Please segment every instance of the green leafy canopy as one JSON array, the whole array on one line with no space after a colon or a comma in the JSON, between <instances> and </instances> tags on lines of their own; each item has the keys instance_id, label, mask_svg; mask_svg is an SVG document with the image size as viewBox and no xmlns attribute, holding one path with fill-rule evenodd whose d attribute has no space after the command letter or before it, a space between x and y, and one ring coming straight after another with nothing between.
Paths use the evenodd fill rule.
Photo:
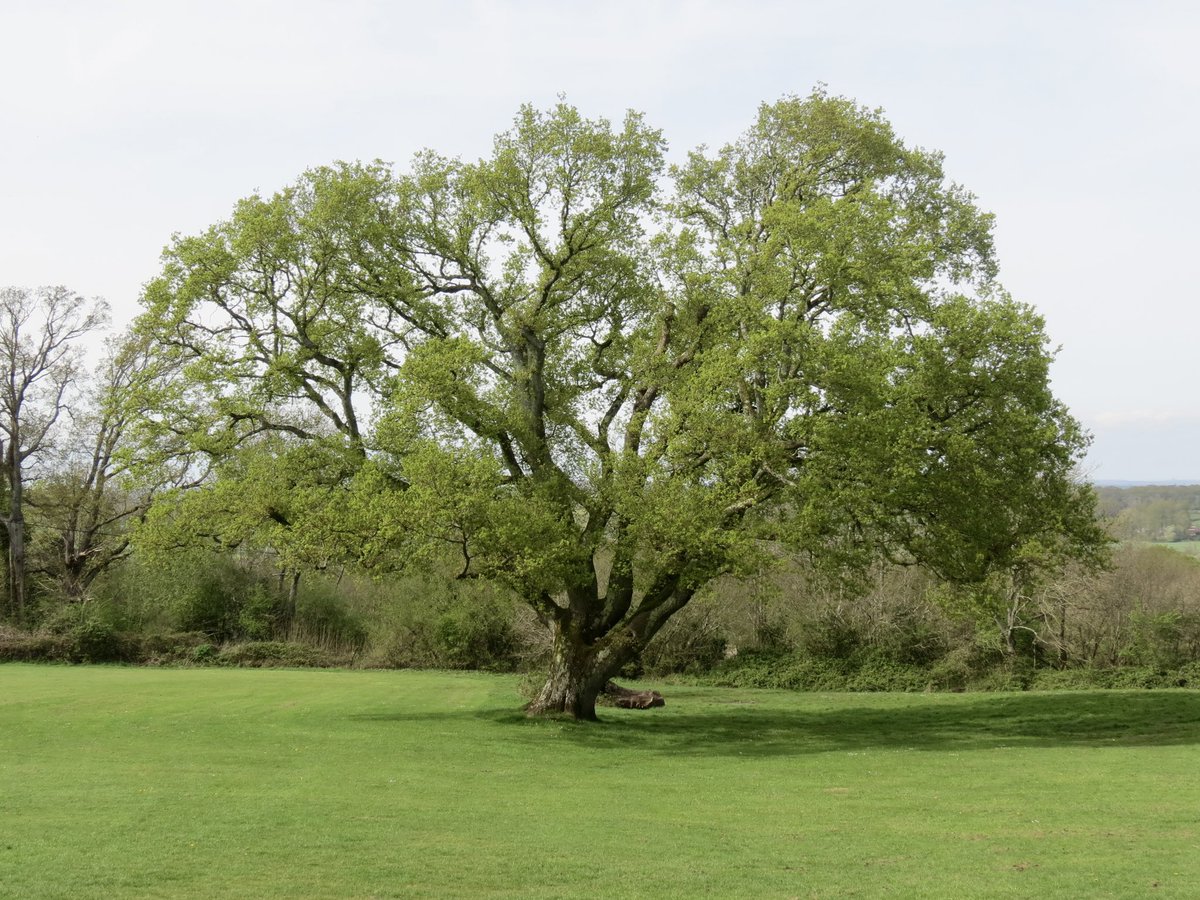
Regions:
<instances>
[{"instance_id":1,"label":"green leafy canopy","mask_svg":"<svg viewBox=\"0 0 1200 900\"><path fill-rule=\"evenodd\" d=\"M668 168L663 136L633 112L619 125L587 118L565 103L545 111L523 106L488 158L469 163L423 152L403 174L383 164L345 164L313 170L273 198L244 200L229 220L168 247L162 275L148 286L141 327L184 372L161 428L228 455L252 446L288 461L286 446L343 446L351 463L331 470L326 513L305 512L307 538L381 567L443 564L457 574L506 582L562 632L573 632L594 659L615 659L646 640L707 581L719 573L748 570L786 549L843 573L879 557L927 565L950 580L977 581L1029 558L1030 545L1048 548L1045 559L1086 555L1104 542L1092 524L1093 497L1072 478L1088 439L1049 389L1050 348L1041 319L998 286L990 218L964 189L946 181L940 155L904 145L880 113L820 90L763 106L747 132L715 153L700 149Z\"/></svg>"}]
</instances>

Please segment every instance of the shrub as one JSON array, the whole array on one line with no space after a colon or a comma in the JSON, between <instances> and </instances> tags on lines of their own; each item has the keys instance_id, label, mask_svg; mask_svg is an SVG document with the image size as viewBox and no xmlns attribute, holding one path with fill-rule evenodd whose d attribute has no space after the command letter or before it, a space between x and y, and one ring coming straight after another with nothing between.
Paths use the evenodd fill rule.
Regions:
<instances>
[{"instance_id":1,"label":"shrub","mask_svg":"<svg viewBox=\"0 0 1200 900\"><path fill-rule=\"evenodd\" d=\"M950 648L945 634L932 623L927 615L921 615L919 610L908 607L900 607L885 627L877 628L871 638L870 645L874 652L896 662L912 667L927 666L933 664L945 655Z\"/></svg>"},{"instance_id":2,"label":"shrub","mask_svg":"<svg viewBox=\"0 0 1200 900\"><path fill-rule=\"evenodd\" d=\"M699 679L704 683L729 686L774 688L817 691L901 691L910 692L934 689L961 691L969 687L984 690L1024 690L1027 682L1011 671L986 669L983 657L968 649L962 648L948 654L933 665L923 666L897 661L881 650L863 650L847 658L816 657L798 652L746 651L717 665L713 670Z\"/></svg>"},{"instance_id":3,"label":"shrub","mask_svg":"<svg viewBox=\"0 0 1200 900\"><path fill-rule=\"evenodd\" d=\"M865 656L848 676L846 682L846 690L861 692L871 692L888 691L909 692L922 691L928 687L930 680L928 672L921 667L897 661L883 654Z\"/></svg>"},{"instance_id":4,"label":"shrub","mask_svg":"<svg viewBox=\"0 0 1200 900\"><path fill-rule=\"evenodd\" d=\"M1136 689L1150 689L1170 687L1176 686L1178 676L1176 672L1171 672L1161 668L1144 667L1125 667L1111 670L1111 681L1108 686L1113 688Z\"/></svg>"},{"instance_id":5,"label":"shrub","mask_svg":"<svg viewBox=\"0 0 1200 900\"><path fill-rule=\"evenodd\" d=\"M65 636L46 633L29 633L7 628L0 628L0 662L39 662L50 661L65 662L70 660L70 642Z\"/></svg>"},{"instance_id":6,"label":"shrub","mask_svg":"<svg viewBox=\"0 0 1200 900\"><path fill-rule=\"evenodd\" d=\"M1170 610L1153 614L1140 609L1130 615L1130 640L1125 652L1126 660L1140 666L1165 669L1177 668L1194 660L1200 643L1200 614Z\"/></svg>"},{"instance_id":7,"label":"shrub","mask_svg":"<svg viewBox=\"0 0 1200 900\"><path fill-rule=\"evenodd\" d=\"M333 667L344 663L321 649L300 644L275 641L251 641L224 646L215 653L214 659L218 664L239 667L299 667L322 668Z\"/></svg>"},{"instance_id":8,"label":"shrub","mask_svg":"<svg viewBox=\"0 0 1200 900\"><path fill-rule=\"evenodd\" d=\"M288 634L288 640L321 647L336 652L361 653L368 638L367 628L360 615L351 609L345 597L341 596L330 584L315 579L307 583L302 582L297 602L295 616Z\"/></svg>"},{"instance_id":9,"label":"shrub","mask_svg":"<svg viewBox=\"0 0 1200 900\"><path fill-rule=\"evenodd\" d=\"M1040 670L1033 680L1033 688L1039 690L1151 689L1200 686L1200 666L1190 664L1181 668L1169 669L1160 669L1149 667L1131 667L1107 669L1084 667L1056 670Z\"/></svg>"},{"instance_id":10,"label":"shrub","mask_svg":"<svg viewBox=\"0 0 1200 900\"><path fill-rule=\"evenodd\" d=\"M233 561L217 557L212 559L210 565L202 566L192 573L193 579L175 586L176 592L171 602L175 615L175 622L180 631L201 631L217 642L242 638L263 639L271 636L275 602L262 578L252 571L240 567Z\"/></svg>"},{"instance_id":11,"label":"shrub","mask_svg":"<svg viewBox=\"0 0 1200 900\"><path fill-rule=\"evenodd\" d=\"M269 586L258 580L253 580L242 588L240 595L233 598L233 602L236 608L236 630L234 636L252 641L266 641L273 637L279 612L279 599Z\"/></svg>"},{"instance_id":12,"label":"shrub","mask_svg":"<svg viewBox=\"0 0 1200 900\"><path fill-rule=\"evenodd\" d=\"M111 624L95 619L88 619L79 623L67 636L70 640L70 649L72 661L89 663L131 661L136 658L136 644L123 640Z\"/></svg>"},{"instance_id":13,"label":"shrub","mask_svg":"<svg viewBox=\"0 0 1200 900\"><path fill-rule=\"evenodd\" d=\"M698 606L694 609L687 608L673 618L663 630L642 653L639 663L627 677L636 677L644 673L655 675L682 674L698 675L708 671L725 659L727 640L716 621L707 608Z\"/></svg>"},{"instance_id":14,"label":"shrub","mask_svg":"<svg viewBox=\"0 0 1200 900\"><path fill-rule=\"evenodd\" d=\"M143 636L141 640L141 661L151 665L191 662L199 647L207 643L208 637L203 632L155 632Z\"/></svg>"},{"instance_id":15,"label":"shrub","mask_svg":"<svg viewBox=\"0 0 1200 900\"><path fill-rule=\"evenodd\" d=\"M192 648L190 655L191 661L199 663L206 663L215 662L217 657L217 647L210 643L201 643Z\"/></svg>"},{"instance_id":16,"label":"shrub","mask_svg":"<svg viewBox=\"0 0 1200 900\"><path fill-rule=\"evenodd\" d=\"M1024 691L1028 689L1031 682L1032 673L1027 674L1019 673L1004 669L997 669L983 674L974 678L968 686L972 690L990 692L1005 692Z\"/></svg>"},{"instance_id":17,"label":"shrub","mask_svg":"<svg viewBox=\"0 0 1200 900\"><path fill-rule=\"evenodd\" d=\"M455 598L460 602L454 602L443 611L436 622L433 635L438 664L450 668L501 670L509 671L515 668L517 647L511 605L503 604L494 598L479 598L474 602L462 602L463 598Z\"/></svg>"},{"instance_id":18,"label":"shrub","mask_svg":"<svg viewBox=\"0 0 1200 900\"><path fill-rule=\"evenodd\" d=\"M811 657L796 653L747 650L720 664L703 680L708 683L726 686L773 688L799 690L845 690L849 668L848 661Z\"/></svg>"},{"instance_id":19,"label":"shrub","mask_svg":"<svg viewBox=\"0 0 1200 900\"><path fill-rule=\"evenodd\" d=\"M968 648L956 648L939 659L928 668L928 682L931 689L949 691L964 691L977 673L973 663L973 656Z\"/></svg>"},{"instance_id":20,"label":"shrub","mask_svg":"<svg viewBox=\"0 0 1200 900\"><path fill-rule=\"evenodd\" d=\"M805 629L801 638L801 646L804 652L811 656L833 659L848 659L866 646L866 636L859 624L840 611L830 611L809 625Z\"/></svg>"},{"instance_id":21,"label":"shrub","mask_svg":"<svg viewBox=\"0 0 1200 900\"><path fill-rule=\"evenodd\" d=\"M119 632L107 615L104 605L77 603L62 606L47 617L43 627L45 631L59 638L57 651L63 653L67 661L78 663L135 662L140 658L140 640L135 636L127 636Z\"/></svg>"},{"instance_id":22,"label":"shrub","mask_svg":"<svg viewBox=\"0 0 1200 900\"><path fill-rule=\"evenodd\" d=\"M1200 662L1192 662L1178 669L1177 686L1181 687L1200 688Z\"/></svg>"},{"instance_id":23,"label":"shrub","mask_svg":"<svg viewBox=\"0 0 1200 900\"><path fill-rule=\"evenodd\" d=\"M511 596L486 583L431 577L408 577L393 581L388 592L374 600L374 608L367 619L369 629L364 664L370 667L425 667L466 669L513 670L531 653L518 636L519 619Z\"/></svg>"}]
</instances>

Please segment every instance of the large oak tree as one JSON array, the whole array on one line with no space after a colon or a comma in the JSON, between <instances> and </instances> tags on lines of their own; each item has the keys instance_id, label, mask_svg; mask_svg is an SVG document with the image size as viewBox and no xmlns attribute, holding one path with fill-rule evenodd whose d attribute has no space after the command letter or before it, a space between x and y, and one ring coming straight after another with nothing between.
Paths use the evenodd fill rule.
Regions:
<instances>
[{"instance_id":1,"label":"large oak tree","mask_svg":"<svg viewBox=\"0 0 1200 900\"><path fill-rule=\"evenodd\" d=\"M697 151L668 171L662 136L633 113L618 128L570 108L523 109L488 158L470 164L426 152L401 176L380 165L317 169L271 200L244 200L231 220L169 247L164 275L149 287L143 326L190 366L192 388L163 423L229 453L269 430L292 442L341 443L353 459L338 479L337 514L319 517L330 545L342 541L366 562L420 565L452 555L457 575L501 580L529 603L555 635L550 671L530 710L593 718L598 693L705 584L721 573L752 570L789 551L843 576L880 557L926 566L954 582L981 581L1028 558L1031 545L1057 548L1045 558L1070 557L1095 547L1091 493L1071 479L1087 439L1048 388L1050 351L1041 320L997 286L990 218L943 175L940 156L902 144L879 113L820 92L764 106L748 132L716 153Z\"/></svg>"}]
</instances>

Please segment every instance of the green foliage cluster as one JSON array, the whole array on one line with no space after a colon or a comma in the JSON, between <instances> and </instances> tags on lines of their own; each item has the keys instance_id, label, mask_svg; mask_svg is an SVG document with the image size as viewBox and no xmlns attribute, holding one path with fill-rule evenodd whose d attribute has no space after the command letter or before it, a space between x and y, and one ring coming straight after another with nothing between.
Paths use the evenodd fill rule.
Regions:
<instances>
[{"instance_id":1,"label":"green foliage cluster","mask_svg":"<svg viewBox=\"0 0 1200 900\"><path fill-rule=\"evenodd\" d=\"M510 671L545 654L526 616L518 615L513 598L501 588L485 582L414 576L379 582L361 575L312 573L294 582L260 559L193 549L153 560L153 564L137 557L98 581L90 602L48 604L34 632L8 630L0 638L0 659L200 665L230 665L416 667Z\"/></svg>"},{"instance_id":2,"label":"green foliage cluster","mask_svg":"<svg viewBox=\"0 0 1200 900\"><path fill-rule=\"evenodd\" d=\"M71 662L68 641L59 636L42 633L31 633L14 629L5 628L0 631L0 662Z\"/></svg>"},{"instance_id":3,"label":"green foliage cluster","mask_svg":"<svg viewBox=\"0 0 1200 900\"><path fill-rule=\"evenodd\" d=\"M1112 668L1015 666L996 655L960 648L926 666L900 662L885 655L868 653L845 657L819 657L800 652L748 651L726 660L692 680L719 686L767 688L809 691L987 691L1200 688L1200 661L1165 666L1127 665Z\"/></svg>"},{"instance_id":4,"label":"green foliage cluster","mask_svg":"<svg viewBox=\"0 0 1200 900\"><path fill-rule=\"evenodd\" d=\"M0 662L117 663L156 665L168 664L179 665L197 660L196 649L205 645L206 636L201 633L141 633L117 630L108 620L90 616L66 616L40 630L33 632L0 627Z\"/></svg>"},{"instance_id":5,"label":"green foliage cluster","mask_svg":"<svg viewBox=\"0 0 1200 900\"><path fill-rule=\"evenodd\" d=\"M130 639L118 631L110 619L85 606L66 606L47 625L48 631L64 640L70 661L87 663L132 661L138 652L139 644L136 638Z\"/></svg>"},{"instance_id":6,"label":"green foliage cluster","mask_svg":"<svg viewBox=\"0 0 1200 900\"><path fill-rule=\"evenodd\" d=\"M461 581L429 577L406 576L366 590L361 603L368 633L363 664L373 667L471 669L512 671L520 667L523 661L541 653L534 635L522 635L521 619L513 598L502 589L481 580Z\"/></svg>"},{"instance_id":7,"label":"green foliage cluster","mask_svg":"<svg viewBox=\"0 0 1200 900\"><path fill-rule=\"evenodd\" d=\"M1163 547L1124 547L1116 553L1111 572L1070 574L1015 602L1015 640L1004 641L1002 609L962 603L935 578L914 568L881 566L852 592L797 563L752 579L721 578L679 614L622 674L626 677L669 676L715 684L817 690L1004 690L1195 685L1200 651L1200 563ZM347 572L310 574L298 582L294 610L286 621L277 617L291 582L260 561L207 552L176 555L173 565L142 568L136 558L99 581L92 600L45 610L39 630L0 632L0 659L228 666L339 666L527 671L542 668L551 649L550 631L502 587L481 579L405 576L378 580Z\"/></svg>"},{"instance_id":8,"label":"green foliage cluster","mask_svg":"<svg viewBox=\"0 0 1200 900\"><path fill-rule=\"evenodd\" d=\"M1010 606L967 603L935 579L911 569L880 568L867 590L849 595L798 567L752 583L724 582L718 588L719 597L701 598L679 623L724 642L728 659L695 669L646 667L651 672L693 671L707 683L835 690L1018 690L1073 683L1094 686L1175 686L1195 684L1190 669L1200 658L1200 563L1161 547L1125 547L1116 553L1111 571L1096 573L1071 572L1028 593L1009 596Z\"/></svg>"},{"instance_id":9,"label":"green foliage cluster","mask_svg":"<svg viewBox=\"0 0 1200 900\"><path fill-rule=\"evenodd\" d=\"M900 663L883 656L825 657L775 651L747 651L720 664L704 678L704 682L720 686L770 688L809 691L916 691L928 689L932 684L928 674L921 668Z\"/></svg>"},{"instance_id":10,"label":"green foliage cluster","mask_svg":"<svg viewBox=\"0 0 1200 900\"><path fill-rule=\"evenodd\" d=\"M1078 667L1074 668L1037 670L1028 687L1037 690L1066 690L1200 688L1200 663L1193 662L1170 668L1139 666L1123 666L1115 668Z\"/></svg>"},{"instance_id":11,"label":"green foliage cluster","mask_svg":"<svg viewBox=\"0 0 1200 900\"><path fill-rule=\"evenodd\" d=\"M798 568L755 581L720 582L713 597L702 597L674 623L685 639L666 632L667 645L686 646L689 635L739 652L716 665L656 665L652 645L643 670L653 673L697 672L730 682L768 686L797 685L852 690L883 683L896 689L993 690L1026 689L1061 678L1095 686L1172 686L1195 681L1186 669L1200 659L1196 620L1200 611L1200 563L1164 548L1126 547L1116 553L1111 571L1096 573L1069 572L1031 593L1014 597L1012 609L963 602L934 579L913 569L880 568L867 591L849 595ZM1012 641L1004 640L1011 620Z\"/></svg>"}]
</instances>

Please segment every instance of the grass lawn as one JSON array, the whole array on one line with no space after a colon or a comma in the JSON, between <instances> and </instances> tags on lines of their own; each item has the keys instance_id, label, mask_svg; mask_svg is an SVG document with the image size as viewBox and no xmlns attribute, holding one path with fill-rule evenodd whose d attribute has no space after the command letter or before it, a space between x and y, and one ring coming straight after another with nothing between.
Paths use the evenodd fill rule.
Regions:
<instances>
[{"instance_id":1,"label":"grass lawn","mask_svg":"<svg viewBox=\"0 0 1200 900\"><path fill-rule=\"evenodd\" d=\"M604 710L600 726L523 719L514 678L476 674L198 669L186 670L0 665L0 897L735 897L1200 897L1200 693L1187 691L986 695L842 695L671 686L666 709L643 712Z\"/></svg>"}]
</instances>

